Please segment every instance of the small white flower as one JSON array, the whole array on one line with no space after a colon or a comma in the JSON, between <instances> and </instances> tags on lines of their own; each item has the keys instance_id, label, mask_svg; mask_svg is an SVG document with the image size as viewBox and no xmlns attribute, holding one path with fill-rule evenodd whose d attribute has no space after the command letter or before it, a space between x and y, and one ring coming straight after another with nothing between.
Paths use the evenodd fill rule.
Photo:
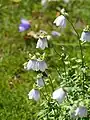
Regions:
<instances>
[{"instance_id":1,"label":"small white flower","mask_svg":"<svg viewBox=\"0 0 90 120\"><path fill-rule=\"evenodd\" d=\"M32 60L34 59L30 60L26 63L28 64L25 64L24 68L27 70L34 70L38 71L37 64L37 60Z\"/></svg>"},{"instance_id":2,"label":"small white flower","mask_svg":"<svg viewBox=\"0 0 90 120\"><path fill-rule=\"evenodd\" d=\"M48 49L48 44L46 36L45 38L39 38L39 40L37 42L36 48L41 48L43 50L47 47Z\"/></svg>"},{"instance_id":3,"label":"small white flower","mask_svg":"<svg viewBox=\"0 0 90 120\"><path fill-rule=\"evenodd\" d=\"M61 88L58 89L53 92L53 97L52 95L53 99L55 99L60 103L62 103L65 98L66 94L64 90Z\"/></svg>"},{"instance_id":4,"label":"small white flower","mask_svg":"<svg viewBox=\"0 0 90 120\"><path fill-rule=\"evenodd\" d=\"M34 99L32 100L38 101L40 98L40 94L38 90L34 89L33 89L29 92L28 97L29 95L29 99Z\"/></svg>"},{"instance_id":5,"label":"small white flower","mask_svg":"<svg viewBox=\"0 0 90 120\"><path fill-rule=\"evenodd\" d=\"M42 77L37 79L37 84L39 87L43 87L44 85L44 81Z\"/></svg>"},{"instance_id":6,"label":"small white flower","mask_svg":"<svg viewBox=\"0 0 90 120\"><path fill-rule=\"evenodd\" d=\"M78 117L82 118L87 116L87 108L83 106L78 107L75 111L75 116L80 116Z\"/></svg>"},{"instance_id":7,"label":"small white flower","mask_svg":"<svg viewBox=\"0 0 90 120\"><path fill-rule=\"evenodd\" d=\"M45 61L43 60L38 59L38 69L43 72L45 71L46 68L47 70L47 65Z\"/></svg>"},{"instance_id":8,"label":"small white flower","mask_svg":"<svg viewBox=\"0 0 90 120\"><path fill-rule=\"evenodd\" d=\"M90 32L86 31L83 31L81 35L81 36L80 40L83 41L90 42Z\"/></svg>"},{"instance_id":9,"label":"small white flower","mask_svg":"<svg viewBox=\"0 0 90 120\"><path fill-rule=\"evenodd\" d=\"M59 16L55 19L53 23L57 25L55 26L60 26L61 28L65 28L66 26L66 18L62 15Z\"/></svg>"}]
</instances>

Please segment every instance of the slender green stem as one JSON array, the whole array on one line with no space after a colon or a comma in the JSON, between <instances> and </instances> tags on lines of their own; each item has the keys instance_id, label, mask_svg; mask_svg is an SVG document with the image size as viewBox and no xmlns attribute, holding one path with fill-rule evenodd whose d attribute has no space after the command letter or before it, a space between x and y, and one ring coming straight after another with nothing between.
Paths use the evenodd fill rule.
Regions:
<instances>
[{"instance_id":1,"label":"slender green stem","mask_svg":"<svg viewBox=\"0 0 90 120\"><path fill-rule=\"evenodd\" d=\"M77 31L72 22L68 19L67 19L73 28L77 35L77 36L79 43L81 53L82 65L82 69L84 66L84 62L83 51L80 39L80 36Z\"/></svg>"},{"instance_id":2,"label":"slender green stem","mask_svg":"<svg viewBox=\"0 0 90 120\"><path fill-rule=\"evenodd\" d=\"M73 28L77 35L77 36L79 43L81 53L82 65L82 69L85 67L84 57L83 53L82 44L81 46L80 36L76 29L71 21L67 18L67 19ZM86 72L85 74L82 70L83 75L82 87L84 91L84 81L86 77Z\"/></svg>"},{"instance_id":3,"label":"slender green stem","mask_svg":"<svg viewBox=\"0 0 90 120\"><path fill-rule=\"evenodd\" d=\"M62 59L63 67L64 67L65 77L66 75L66 68L65 63L63 57Z\"/></svg>"},{"instance_id":4,"label":"slender green stem","mask_svg":"<svg viewBox=\"0 0 90 120\"><path fill-rule=\"evenodd\" d=\"M50 84L52 88L52 93L54 90L54 88L51 77L49 75Z\"/></svg>"},{"instance_id":5,"label":"slender green stem","mask_svg":"<svg viewBox=\"0 0 90 120\"><path fill-rule=\"evenodd\" d=\"M41 92L42 94L46 100L47 100L46 94L45 96L42 90Z\"/></svg>"},{"instance_id":6,"label":"slender green stem","mask_svg":"<svg viewBox=\"0 0 90 120\"><path fill-rule=\"evenodd\" d=\"M48 93L45 81L43 80L46 93L47 93L47 96L49 96ZM47 97L46 98L47 100Z\"/></svg>"},{"instance_id":7,"label":"slender green stem","mask_svg":"<svg viewBox=\"0 0 90 120\"><path fill-rule=\"evenodd\" d=\"M63 57L62 60L62 61L64 69L65 74L66 76L66 69ZM61 57L61 55L57 52L55 48L53 46L53 48L57 55Z\"/></svg>"}]
</instances>

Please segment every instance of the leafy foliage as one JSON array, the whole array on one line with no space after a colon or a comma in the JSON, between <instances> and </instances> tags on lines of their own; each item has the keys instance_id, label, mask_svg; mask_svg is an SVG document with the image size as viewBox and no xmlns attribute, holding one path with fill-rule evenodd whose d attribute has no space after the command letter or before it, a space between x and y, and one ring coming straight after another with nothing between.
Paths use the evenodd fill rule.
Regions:
<instances>
[{"instance_id":1,"label":"leafy foliage","mask_svg":"<svg viewBox=\"0 0 90 120\"><path fill-rule=\"evenodd\" d=\"M32 26L30 30L37 32L41 29L47 31L50 35L52 30L57 30L55 31L61 32L59 28L55 27L52 23L56 16L56 7L60 6L62 8L64 7L69 14L69 16L76 29L78 33L81 33L83 28L86 24L90 24L89 17L89 10L90 0L83 1L85 0L71 0L67 5L61 0L58 2L50 2L46 10L43 9L40 3L40 0L11 0L0 0L0 32L1 30L0 39L0 87L1 85L0 94L0 119L3 120L33 120L68 120L72 119L71 116L74 110L80 105L85 105L88 110L88 116L85 118L80 118L78 119L89 120L90 118L90 71L89 64L90 60L89 53L89 43L85 43L82 45L84 56L85 64L82 68L82 61L80 53L80 50L76 34L68 21L67 22L67 27L64 31L60 37L52 37L52 41L48 41L50 47L44 50L45 54L45 60L47 61L48 67L47 73L48 77L45 76L45 82L46 86L43 88L38 88L41 92L41 97L40 101L36 103L35 101L28 99L28 92L31 90L38 72L30 71L25 71L23 67L23 63L29 60L29 54L34 54L38 51L35 49L37 40L31 37L29 39L25 39L25 36L29 30L22 33L18 33L18 27L20 23L20 18L24 18L28 19L32 21ZM67 93L67 97L63 103L59 105L56 100L52 100L52 93L55 89L60 87L63 87ZM42 50L38 49L39 54L43 54Z\"/></svg>"}]
</instances>

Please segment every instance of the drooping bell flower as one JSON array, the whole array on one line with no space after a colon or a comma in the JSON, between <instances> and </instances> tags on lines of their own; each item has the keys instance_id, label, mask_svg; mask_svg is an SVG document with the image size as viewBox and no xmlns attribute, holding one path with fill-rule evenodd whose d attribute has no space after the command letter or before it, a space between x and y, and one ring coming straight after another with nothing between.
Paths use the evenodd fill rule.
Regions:
<instances>
[{"instance_id":1,"label":"drooping bell flower","mask_svg":"<svg viewBox=\"0 0 90 120\"><path fill-rule=\"evenodd\" d=\"M37 64L38 69L42 72L43 72L47 69L47 65L45 61L40 59L36 60L38 61Z\"/></svg>"},{"instance_id":2,"label":"drooping bell flower","mask_svg":"<svg viewBox=\"0 0 90 120\"><path fill-rule=\"evenodd\" d=\"M25 63L24 64L24 69L29 70L39 71L43 72L47 69L47 65L45 61L39 58L40 59L33 58L36 56L33 56L32 59Z\"/></svg>"},{"instance_id":3,"label":"drooping bell flower","mask_svg":"<svg viewBox=\"0 0 90 120\"><path fill-rule=\"evenodd\" d=\"M30 60L25 64L24 65L24 69L29 70L39 71L37 69L37 60L32 59Z\"/></svg>"},{"instance_id":4,"label":"drooping bell flower","mask_svg":"<svg viewBox=\"0 0 90 120\"><path fill-rule=\"evenodd\" d=\"M47 34L47 32L43 30L40 30L39 35L38 33L39 38L37 42L36 48L41 48L43 50L46 48L48 48L48 40L52 39L51 38L51 36Z\"/></svg>"},{"instance_id":5,"label":"drooping bell flower","mask_svg":"<svg viewBox=\"0 0 90 120\"><path fill-rule=\"evenodd\" d=\"M52 98L56 100L60 103L62 103L64 101L66 94L66 92L62 89L64 88L60 88L56 90L53 92Z\"/></svg>"},{"instance_id":6,"label":"drooping bell flower","mask_svg":"<svg viewBox=\"0 0 90 120\"><path fill-rule=\"evenodd\" d=\"M90 42L90 32L85 32L83 31L81 35L80 41L81 39L81 41Z\"/></svg>"},{"instance_id":7,"label":"drooping bell flower","mask_svg":"<svg viewBox=\"0 0 90 120\"><path fill-rule=\"evenodd\" d=\"M81 118L86 117L87 117L87 108L83 106L78 107L75 111L75 116L77 116Z\"/></svg>"},{"instance_id":8,"label":"drooping bell flower","mask_svg":"<svg viewBox=\"0 0 90 120\"><path fill-rule=\"evenodd\" d=\"M29 21L25 19L21 19L21 22L19 26L19 32L22 32L29 29L31 26Z\"/></svg>"},{"instance_id":9,"label":"drooping bell flower","mask_svg":"<svg viewBox=\"0 0 90 120\"><path fill-rule=\"evenodd\" d=\"M90 30L89 26L86 26L86 27L83 31L81 35L80 41L81 39L81 41L90 42Z\"/></svg>"},{"instance_id":10,"label":"drooping bell flower","mask_svg":"<svg viewBox=\"0 0 90 120\"><path fill-rule=\"evenodd\" d=\"M55 19L53 23L58 27L65 28L66 26L66 20L65 16L61 15L59 16Z\"/></svg>"},{"instance_id":11,"label":"drooping bell flower","mask_svg":"<svg viewBox=\"0 0 90 120\"><path fill-rule=\"evenodd\" d=\"M39 38L37 42L36 48L41 48L43 50L46 48L48 48L48 44L46 36L45 38Z\"/></svg>"},{"instance_id":12,"label":"drooping bell flower","mask_svg":"<svg viewBox=\"0 0 90 120\"><path fill-rule=\"evenodd\" d=\"M28 97L29 95L29 99L34 99L32 100L38 101L40 98L40 94L38 90L37 89L33 89L29 92Z\"/></svg>"}]
</instances>

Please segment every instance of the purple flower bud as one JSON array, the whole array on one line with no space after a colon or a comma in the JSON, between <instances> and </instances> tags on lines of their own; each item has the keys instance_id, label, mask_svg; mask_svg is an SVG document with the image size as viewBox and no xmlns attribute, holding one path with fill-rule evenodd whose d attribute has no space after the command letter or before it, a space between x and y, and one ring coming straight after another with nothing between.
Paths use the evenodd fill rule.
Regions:
<instances>
[{"instance_id":1,"label":"purple flower bud","mask_svg":"<svg viewBox=\"0 0 90 120\"><path fill-rule=\"evenodd\" d=\"M51 34L54 36L60 36L61 34L60 33L56 31L52 31Z\"/></svg>"},{"instance_id":2,"label":"purple flower bud","mask_svg":"<svg viewBox=\"0 0 90 120\"><path fill-rule=\"evenodd\" d=\"M19 26L19 32L22 32L29 29L31 26L28 20L22 19L21 20L21 24Z\"/></svg>"}]
</instances>

